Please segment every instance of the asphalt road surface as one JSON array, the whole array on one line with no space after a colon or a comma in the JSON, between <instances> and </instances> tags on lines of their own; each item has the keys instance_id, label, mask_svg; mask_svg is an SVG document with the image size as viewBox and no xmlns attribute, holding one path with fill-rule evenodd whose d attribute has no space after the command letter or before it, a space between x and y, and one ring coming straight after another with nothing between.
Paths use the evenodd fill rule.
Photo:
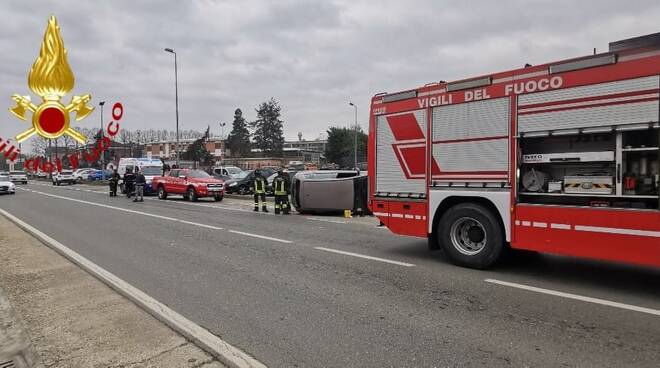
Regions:
<instances>
[{"instance_id":1,"label":"asphalt road surface","mask_svg":"<svg viewBox=\"0 0 660 368\"><path fill-rule=\"evenodd\" d=\"M456 267L448 263L440 252L428 252L425 240L395 236L372 221L295 215L286 217L252 213L249 202L238 200L188 202L174 198L163 202L153 197L136 204L123 197L110 198L103 187L55 187L43 182L19 186L16 195L0 196L0 207L28 223L272 367L421 367L476 366L657 367L660 360L660 271L613 264L542 255L511 258L490 271L478 271Z\"/></svg>"}]
</instances>

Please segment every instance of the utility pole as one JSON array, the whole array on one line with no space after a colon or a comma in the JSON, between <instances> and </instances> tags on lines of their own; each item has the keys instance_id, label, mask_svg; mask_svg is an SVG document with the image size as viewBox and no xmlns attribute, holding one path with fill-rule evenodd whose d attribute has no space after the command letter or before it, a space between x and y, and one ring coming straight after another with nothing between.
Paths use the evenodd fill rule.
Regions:
<instances>
[{"instance_id":1,"label":"utility pole","mask_svg":"<svg viewBox=\"0 0 660 368\"><path fill-rule=\"evenodd\" d=\"M99 140L102 140L104 136L103 121L103 107L105 103L105 101L101 101L99 102L100 110L100 127ZM101 152L101 174L102 180L105 180L105 152Z\"/></svg>"},{"instance_id":2,"label":"utility pole","mask_svg":"<svg viewBox=\"0 0 660 368\"><path fill-rule=\"evenodd\" d=\"M177 54L173 49L169 48L165 48L164 51L174 54L175 74L175 98L176 120L176 143L175 147L176 159L176 164L179 168L179 123L178 100L178 82L177 59Z\"/></svg>"},{"instance_id":3,"label":"utility pole","mask_svg":"<svg viewBox=\"0 0 660 368\"><path fill-rule=\"evenodd\" d=\"M349 105L354 107L355 112L355 116L354 137L354 168L357 169L357 146L358 138L357 140L358 130L358 112L357 105L352 102L349 102Z\"/></svg>"}]
</instances>

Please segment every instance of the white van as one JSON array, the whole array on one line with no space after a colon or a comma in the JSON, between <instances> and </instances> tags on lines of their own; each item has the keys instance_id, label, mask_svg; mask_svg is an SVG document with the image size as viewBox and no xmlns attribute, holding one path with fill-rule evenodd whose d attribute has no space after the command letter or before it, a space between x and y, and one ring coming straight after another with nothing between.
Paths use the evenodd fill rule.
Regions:
<instances>
[{"instance_id":1,"label":"white van","mask_svg":"<svg viewBox=\"0 0 660 368\"><path fill-rule=\"evenodd\" d=\"M119 175L123 178L124 175L129 168L135 174L135 168L139 169L145 177L146 181L146 185L144 189L144 194L152 193L153 189L151 186L152 181L155 176L163 176L163 164L160 159L150 158L121 158L117 170ZM119 183L122 194L126 192L123 183L123 179Z\"/></svg>"},{"instance_id":2,"label":"white van","mask_svg":"<svg viewBox=\"0 0 660 368\"><path fill-rule=\"evenodd\" d=\"M227 176L233 179L237 177L243 170L242 171L239 167L228 165L224 165L226 166L215 166L213 169L213 173L217 175L226 176Z\"/></svg>"}]
</instances>

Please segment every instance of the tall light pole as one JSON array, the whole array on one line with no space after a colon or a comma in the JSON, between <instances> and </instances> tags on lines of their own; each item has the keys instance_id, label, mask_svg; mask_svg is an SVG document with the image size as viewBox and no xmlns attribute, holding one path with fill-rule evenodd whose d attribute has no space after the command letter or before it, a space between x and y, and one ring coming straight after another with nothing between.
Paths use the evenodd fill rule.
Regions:
<instances>
[{"instance_id":1,"label":"tall light pole","mask_svg":"<svg viewBox=\"0 0 660 368\"><path fill-rule=\"evenodd\" d=\"M105 103L105 101L101 101L99 102L100 110L100 126L99 141L100 139L101 141L104 136L103 123L103 107ZM101 170L102 180L106 179L105 178L105 169L104 171L105 163L105 152L101 152Z\"/></svg>"},{"instance_id":2,"label":"tall light pole","mask_svg":"<svg viewBox=\"0 0 660 368\"><path fill-rule=\"evenodd\" d=\"M174 54L175 76L175 93L176 115L176 143L175 147L176 155L176 164L179 168L179 123L178 100L178 82L177 59L177 54L173 49L169 48L165 48L164 51Z\"/></svg>"},{"instance_id":3,"label":"tall light pole","mask_svg":"<svg viewBox=\"0 0 660 368\"><path fill-rule=\"evenodd\" d=\"M357 131L358 125L357 121L358 117L358 112L357 105L352 102L349 102L349 105L354 107L355 112L355 116L354 137L354 168L358 169L357 168L357 146L358 138L357 140L358 130Z\"/></svg>"},{"instance_id":4,"label":"tall light pole","mask_svg":"<svg viewBox=\"0 0 660 368\"><path fill-rule=\"evenodd\" d=\"M226 126L226 122L219 122L219 124L221 128L221 152L220 161L222 164L224 160L225 148L225 144L224 127Z\"/></svg>"}]
</instances>

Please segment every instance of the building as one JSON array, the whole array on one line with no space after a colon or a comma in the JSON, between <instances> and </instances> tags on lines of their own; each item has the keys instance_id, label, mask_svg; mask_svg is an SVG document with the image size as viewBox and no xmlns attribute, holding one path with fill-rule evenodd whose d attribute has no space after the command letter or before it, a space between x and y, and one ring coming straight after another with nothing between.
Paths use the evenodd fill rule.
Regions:
<instances>
[{"instance_id":1,"label":"building","mask_svg":"<svg viewBox=\"0 0 660 368\"><path fill-rule=\"evenodd\" d=\"M53 145L46 147L44 151L45 157L52 162L58 159L62 160L67 156L74 154L79 157L79 167L100 167L101 158L91 163L87 162L85 153L92 154L97 147L96 142L83 145L71 145L67 147L60 147ZM140 156L144 147L135 143L130 143L124 144L116 141L112 141L106 152L106 164L114 163L116 165L121 158Z\"/></svg>"},{"instance_id":2,"label":"building","mask_svg":"<svg viewBox=\"0 0 660 368\"><path fill-rule=\"evenodd\" d=\"M293 141L285 141L283 146L285 149L290 148L296 148L307 151L312 151L317 152L323 155L326 149L327 143L327 139L303 140L301 134L299 134L299 140Z\"/></svg>"},{"instance_id":3,"label":"building","mask_svg":"<svg viewBox=\"0 0 660 368\"><path fill-rule=\"evenodd\" d=\"M167 140L165 141L161 141L146 143L144 146L144 156L156 158L161 158L165 160L176 159L176 140ZM206 148L216 161L224 159L228 154L226 149L224 140L218 137L211 137L205 142ZM186 151L191 144L198 139L179 139L179 150L180 154Z\"/></svg>"}]
</instances>

